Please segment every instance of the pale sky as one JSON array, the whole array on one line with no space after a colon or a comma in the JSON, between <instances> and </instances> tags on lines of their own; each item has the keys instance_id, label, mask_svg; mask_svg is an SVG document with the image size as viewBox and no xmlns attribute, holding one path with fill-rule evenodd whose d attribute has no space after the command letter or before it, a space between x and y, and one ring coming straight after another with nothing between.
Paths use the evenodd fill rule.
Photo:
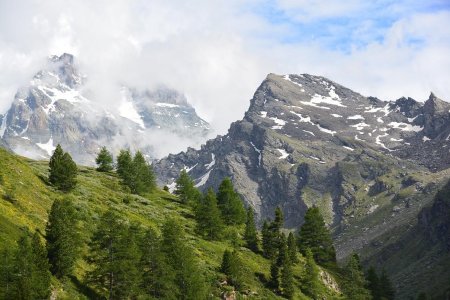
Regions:
<instances>
[{"instance_id":1,"label":"pale sky","mask_svg":"<svg viewBox=\"0 0 450 300\"><path fill-rule=\"evenodd\" d=\"M440 98L450 101L450 0L350 1L283 0L173 1L159 0L0 0L0 113L7 111L18 87L26 83L43 64L47 56L67 52L75 55L98 102L110 105L121 98L115 91L120 84L149 89L161 83L185 93L201 117L209 121L217 133L224 134L232 121L241 119L255 90L268 73L286 74L308 73L327 77L367 96L375 96L385 100L394 100L402 96L409 96L421 101L426 100L431 90Z\"/></svg>"}]
</instances>

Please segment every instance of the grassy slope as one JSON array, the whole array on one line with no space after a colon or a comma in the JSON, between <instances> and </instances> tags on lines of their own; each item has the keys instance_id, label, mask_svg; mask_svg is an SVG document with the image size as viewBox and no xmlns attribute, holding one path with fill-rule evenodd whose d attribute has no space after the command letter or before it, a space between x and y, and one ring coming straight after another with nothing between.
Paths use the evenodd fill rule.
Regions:
<instances>
[{"instance_id":1,"label":"grassy slope","mask_svg":"<svg viewBox=\"0 0 450 300\"><path fill-rule=\"evenodd\" d=\"M204 240L194 233L195 223L192 212L189 207L180 204L173 195L160 190L143 197L128 194L115 174L106 174L97 172L92 168L80 167L77 188L68 195L62 194L46 184L48 166L46 162L38 162L25 159L11 154L0 148L0 248L14 246L24 227L44 232L49 209L53 200L58 197L71 197L75 203L82 218L81 226L85 240L88 241L91 234L100 215L110 207L120 210L129 221L137 221L146 226L151 226L158 229L167 217L177 218L184 227L190 244L194 247L196 253L206 273L215 283L219 276L217 272L224 250L232 247L230 241L213 242ZM240 252L244 262L244 267L248 270L250 275L247 281L249 289L258 294L253 298L268 299L277 299L278 297L265 288L263 283L269 276L270 262L259 255L253 253L245 248L240 248ZM93 297L96 293L82 284L84 273L91 267L81 258L77 264L75 277L63 283L53 280L56 293L60 299ZM338 293L324 287L327 298L339 298ZM294 268L296 278L300 279L302 275L302 262ZM297 285L297 299L308 299L301 292ZM218 294L222 291L218 288L212 292ZM84 250L84 254L88 253L87 245ZM242 233L243 228L236 228Z\"/></svg>"}]
</instances>

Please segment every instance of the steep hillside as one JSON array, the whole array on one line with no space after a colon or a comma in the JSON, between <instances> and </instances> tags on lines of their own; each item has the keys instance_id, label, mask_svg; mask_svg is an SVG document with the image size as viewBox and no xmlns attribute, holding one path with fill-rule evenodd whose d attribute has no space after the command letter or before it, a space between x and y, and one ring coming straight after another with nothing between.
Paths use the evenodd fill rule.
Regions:
<instances>
[{"instance_id":1,"label":"steep hillside","mask_svg":"<svg viewBox=\"0 0 450 300\"><path fill-rule=\"evenodd\" d=\"M146 227L152 227L159 231L162 223L169 218L175 218L179 220L187 234L187 241L192 247L204 273L211 282L211 299L218 298L225 290L230 290L230 286L218 284L224 276L218 271L224 250L233 249L232 242L234 229L242 234L243 227L228 228L227 233L222 241L208 241L201 238L195 233L195 221L190 207L179 203L177 198L169 193L159 190L144 197L128 194L114 173L107 174L98 172L91 168L81 167L78 179L78 185L74 191L69 194L61 194L46 183L48 164L44 162L33 161L13 155L0 148L0 250L7 248L14 249L17 241L24 229L44 231L52 201L57 198L69 197L75 205L81 220L82 235L84 241L83 256L78 260L74 277L67 281L60 282L53 278L53 295L58 299L91 299L105 296L85 285L85 273L92 268L84 258L89 251L88 242L101 214L110 208L120 211L121 215L131 222L136 221ZM246 279L247 293L251 299L275 299L280 298L267 288L270 268L270 261L241 246L238 250L243 262L241 267L247 270L249 275ZM327 298L342 299L341 293L336 283L342 280L340 273L332 269L329 273L324 273L323 291ZM304 258L294 268L296 282L304 276ZM297 299L309 299L300 292L299 283L296 284Z\"/></svg>"},{"instance_id":2,"label":"steep hillside","mask_svg":"<svg viewBox=\"0 0 450 300\"><path fill-rule=\"evenodd\" d=\"M172 187L181 169L186 169L200 188L217 187L224 176L230 176L246 203L254 208L261 221L268 218L275 207L280 205L286 217L286 226L295 229L301 226L306 208L316 205L320 207L334 233L336 247L339 259L344 259L353 251L358 251L362 256L377 259L383 249L409 232L422 208L431 204L434 195L449 177L450 157L449 153L450 105L432 94L424 104L409 98L403 98L390 102L363 96L326 78L306 74L281 76L270 73L256 91L243 120L233 123L226 135L209 141L198 150L190 149L176 155L170 155L154 164L162 184ZM415 288L412 284L401 285L397 282L402 291ZM389 241L377 242L382 237L389 237ZM399 267L393 272L403 272ZM426 283L426 275L420 275ZM419 267L415 272L422 274Z\"/></svg>"}]
</instances>

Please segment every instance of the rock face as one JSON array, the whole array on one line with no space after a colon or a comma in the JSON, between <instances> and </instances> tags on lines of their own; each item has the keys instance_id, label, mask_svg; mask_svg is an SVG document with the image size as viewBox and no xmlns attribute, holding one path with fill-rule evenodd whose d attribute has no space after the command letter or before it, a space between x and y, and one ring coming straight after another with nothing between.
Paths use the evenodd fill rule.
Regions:
<instances>
[{"instance_id":1,"label":"rock face","mask_svg":"<svg viewBox=\"0 0 450 300\"><path fill-rule=\"evenodd\" d=\"M385 102L373 97L365 97L323 77L308 75L281 75L269 74L256 91L243 120L233 123L226 135L210 140L198 150L191 149L165 158L154 163L160 182L172 188L180 170L186 169L199 188L217 187L224 176L229 176L246 204L254 209L259 221L272 217L275 207L281 207L285 216L285 227L295 229L302 224L306 208L315 205L319 207L333 231L338 257L341 261L355 250L369 260L377 257L406 234L422 209L431 202L435 193L449 175L450 159L450 105L432 94L424 104L409 98L403 98L390 102Z\"/></svg>"},{"instance_id":2,"label":"rock face","mask_svg":"<svg viewBox=\"0 0 450 300\"><path fill-rule=\"evenodd\" d=\"M48 66L34 76L30 83L19 90L8 112L0 118L0 135L2 142L17 153L34 158L48 158L58 142L72 154L76 161L83 164L93 164L94 157L100 146L107 145L114 152L122 147L141 148L151 158L168 154L157 150L157 141L152 142L152 135L166 135L170 137L184 137L189 130L192 140L204 140L209 131L209 125L197 115L184 96L177 91L162 87L153 91L140 91L122 86L121 95L122 102L118 108L112 107L106 108L89 99L89 91L85 91L84 84L88 79L80 74L73 56L69 54L64 54L60 57L54 56L49 59Z\"/></svg>"}]
</instances>

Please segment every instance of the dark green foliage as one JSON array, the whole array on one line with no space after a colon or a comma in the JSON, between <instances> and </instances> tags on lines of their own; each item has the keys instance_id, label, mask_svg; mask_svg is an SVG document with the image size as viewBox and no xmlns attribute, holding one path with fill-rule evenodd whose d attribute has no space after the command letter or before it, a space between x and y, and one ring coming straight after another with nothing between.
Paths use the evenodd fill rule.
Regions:
<instances>
[{"instance_id":1,"label":"dark green foliage","mask_svg":"<svg viewBox=\"0 0 450 300\"><path fill-rule=\"evenodd\" d=\"M161 250L160 244L161 240L153 229L146 230L146 232L141 242L141 250L142 254L141 259L140 268L143 272L142 277L142 288L144 292L154 298L175 299L177 294L175 292L177 287L174 285L175 273L172 267L167 262L165 255Z\"/></svg>"},{"instance_id":2,"label":"dark green foliage","mask_svg":"<svg viewBox=\"0 0 450 300\"><path fill-rule=\"evenodd\" d=\"M49 165L49 181L57 188L63 191L69 191L73 189L76 185L76 178L78 170L76 165L69 154L64 152L60 145L58 144L50 160Z\"/></svg>"},{"instance_id":3,"label":"dark green foliage","mask_svg":"<svg viewBox=\"0 0 450 300\"><path fill-rule=\"evenodd\" d=\"M0 253L0 299L14 299L14 295L16 291L15 288L15 268L14 253L9 249L3 249Z\"/></svg>"},{"instance_id":4,"label":"dark green foliage","mask_svg":"<svg viewBox=\"0 0 450 300\"><path fill-rule=\"evenodd\" d=\"M278 206L275 211L275 219L270 224L265 221L263 225L262 232L263 255L267 258L272 259L276 258L278 252L280 237L280 231L282 227L283 223L283 216L280 208Z\"/></svg>"},{"instance_id":5,"label":"dark green foliage","mask_svg":"<svg viewBox=\"0 0 450 300\"><path fill-rule=\"evenodd\" d=\"M395 290L389 277L386 271L384 270L383 270L379 279L379 286L381 295L381 299L386 299L390 300L395 299Z\"/></svg>"},{"instance_id":6,"label":"dark green foliage","mask_svg":"<svg viewBox=\"0 0 450 300\"><path fill-rule=\"evenodd\" d=\"M246 247L250 249L255 253L259 252L259 241L254 216L254 212L252 208L248 207L247 211L246 226L245 225L244 239Z\"/></svg>"},{"instance_id":7,"label":"dark green foliage","mask_svg":"<svg viewBox=\"0 0 450 300\"><path fill-rule=\"evenodd\" d=\"M371 295L370 291L365 288L367 284L361 267L359 258L357 254L352 254L345 268L346 277L346 281L343 287L346 295L351 299L360 300L371 299Z\"/></svg>"},{"instance_id":8,"label":"dark green foliage","mask_svg":"<svg viewBox=\"0 0 450 300\"><path fill-rule=\"evenodd\" d=\"M218 204L225 224L229 225L233 225L244 224L246 217L246 213L241 198L235 190L230 178L226 177L222 182L219 187L217 195Z\"/></svg>"},{"instance_id":9,"label":"dark green foliage","mask_svg":"<svg viewBox=\"0 0 450 300\"><path fill-rule=\"evenodd\" d=\"M33 261L33 255L29 236L27 231L20 239L18 242L18 249L16 253L15 260L15 299L33 299L33 274L34 268L32 263Z\"/></svg>"},{"instance_id":10,"label":"dark green foliage","mask_svg":"<svg viewBox=\"0 0 450 300\"><path fill-rule=\"evenodd\" d=\"M278 292L280 283L280 268L277 259L272 259L271 265L270 268L270 276L269 285L274 291Z\"/></svg>"},{"instance_id":11,"label":"dark green foliage","mask_svg":"<svg viewBox=\"0 0 450 300\"><path fill-rule=\"evenodd\" d=\"M156 179L151 165L147 163L143 155L140 151L137 151L133 159L133 167L135 183L133 188L131 188L132 192L138 194L142 194L150 192L156 188Z\"/></svg>"},{"instance_id":12,"label":"dark green foliage","mask_svg":"<svg viewBox=\"0 0 450 300\"><path fill-rule=\"evenodd\" d=\"M197 223L197 231L207 239L216 240L220 238L223 230L223 225L219 209L217 205L217 200L214 192L211 187L203 197L199 204L196 207L195 212L195 216Z\"/></svg>"},{"instance_id":13,"label":"dark green foliage","mask_svg":"<svg viewBox=\"0 0 450 300\"><path fill-rule=\"evenodd\" d=\"M14 254L10 251L3 252L4 256L2 259L2 265L0 265L1 276L0 279L0 299L47 299L50 295L50 283L51 275L49 269L49 265L46 254L45 248L38 233L35 233L31 240L28 231L25 231L18 242L18 247Z\"/></svg>"},{"instance_id":14,"label":"dark green foliage","mask_svg":"<svg viewBox=\"0 0 450 300\"><path fill-rule=\"evenodd\" d=\"M298 262L299 261L297 255L297 247L296 240L293 233L291 231L288 236L287 244L288 254L290 262L294 264Z\"/></svg>"},{"instance_id":15,"label":"dark green foliage","mask_svg":"<svg viewBox=\"0 0 450 300\"><path fill-rule=\"evenodd\" d=\"M129 150L121 150L117 159L117 172L121 178L124 184L129 187L132 193L141 195L150 192L156 188L156 181L152 166L147 163L144 157L140 151L136 152L135 156L133 158Z\"/></svg>"},{"instance_id":16,"label":"dark green foliage","mask_svg":"<svg viewBox=\"0 0 450 300\"><path fill-rule=\"evenodd\" d=\"M33 294L33 298L38 299L47 299L50 295L50 283L51 279L50 266L47 255L47 251L41 240L40 236L36 231L32 238L31 243L33 262L33 274L32 278Z\"/></svg>"},{"instance_id":17,"label":"dark green foliage","mask_svg":"<svg viewBox=\"0 0 450 300\"><path fill-rule=\"evenodd\" d=\"M374 267L370 267L368 270L366 277L367 285L367 287L371 293L373 300L380 300L381 298L379 279L379 278Z\"/></svg>"},{"instance_id":18,"label":"dark green foliage","mask_svg":"<svg viewBox=\"0 0 450 300\"><path fill-rule=\"evenodd\" d=\"M101 218L96 231L94 233L91 244L91 251L89 261L95 264L95 268L89 274L89 281L100 289L107 287L107 292L110 299L125 299L135 297L139 294L140 275L138 268L141 256L135 232L130 227L116 212L109 209Z\"/></svg>"},{"instance_id":19,"label":"dark green foliage","mask_svg":"<svg viewBox=\"0 0 450 300\"><path fill-rule=\"evenodd\" d=\"M193 180L192 180L188 174L185 169L183 169L180 174L177 180L176 181L176 188L174 193L179 196L179 198L183 204L184 203L192 202L196 203L199 199L198 199L200 195L199 191L195 188Z\"/></svg>"},{"instance_id":20,"label":"dark green foliage","mask_svg":"<svg viewBox=\"0 0 450 300\"><path fill-rule=\"evenodd\" d=\"M334 264L336 261L336 256L335 251L329 230L326 226L322 216L318 208L316 206L308 209L305 215L304 222L299 233L298 243L299 249L304 256L306 253L306 249L310 249L314 256L316 262L321 265L325 265L330 263Z\"/></svg>"},{"instance_id":21,"label":"dark green foliage","mask_svg":"<svg viewBox=\"0 0 450 300\"><path fill-rule=\"evenodd\" d=\"M229 283L239 289L243 287L243 282L245 278L245 275L243 271L242 264L241 260L237 251L235 250L232 252L228 250L225 250L222 260L220 271L226 275L227 275L227 279Z\"/></svg>"},{"instance_id":22,"label":"dark green foliage","mask_svg":"<svg viewBox=\"0 0 450 300\"><path fill-rule=\"evenodd\" d=\"M77 212L71 200L67 199L56 199L52 205L46 229L46 236L48 256L52 272L56 277L61 278L70 274L78 257L81 240L78 230Z\"/></svg>"},{"instance_id":23,"label":"dark green foliage","mask_svg":"<svg viewBox=\"0 0 450 300\"><path fill-rule=\"evenodd\" d=\"M294 295L294 280L292 268L291 263L292 265L292 263L289 258L288 253L286 253L286 258L283 263L281 272L280 285L283 296L284 296L289 299L292 299Z\"/></svg>"},{"instance_id":24,"label":"dark green foliage","mask_svg":"<svg viewBox=\"0 0 450 300\"><path fill-rule=\"evenodd\" d=\"M305 254L306 258L306 262L305 266L304 275L302 279L302 284L301 288L304 294L317 299L320 292L320 287L321 289L319 278L319 269L316 264L314 260L312 252L310 249L306 249Z\"/></svg>"},{"instance_id":25,"label":"dark green foliage","mask_svg":"<svg viewBox=\"0 0 450 300\"><path fill-rule=\"evenodd\" d=\"M426 300L428 299L426 293L422 292L418 295L417 300Z\"/></svg>"},{"instance_id":26,"label":"dark green foliage","mask_svg":"<svg viewBox=\"0 0 450 300\"><path fill-rule=\"evenodd\" d=\"M108 151L106 147L102 147L96 158L96 164L98 165L97 170L97 171L104 172L109 172L113 170L113 158L112 154Z\"/></svg>"},{"instance_id":27,"label":"dark green foliage","mask_svg":"<svg viewBox=\"0 0 450 300\"><path fill-rule=\"evenodd\" d=\"M161 250L165 253L167 264L173 269L175 276L175 284L177 288L174 291L176 295L177 299L204 299L206 296L205 280L195 258L192 249L186 244L183 230L177 221L173 219L169 219L165 223L162 229L162 235Z\"/></svg>"}]
</instances>

